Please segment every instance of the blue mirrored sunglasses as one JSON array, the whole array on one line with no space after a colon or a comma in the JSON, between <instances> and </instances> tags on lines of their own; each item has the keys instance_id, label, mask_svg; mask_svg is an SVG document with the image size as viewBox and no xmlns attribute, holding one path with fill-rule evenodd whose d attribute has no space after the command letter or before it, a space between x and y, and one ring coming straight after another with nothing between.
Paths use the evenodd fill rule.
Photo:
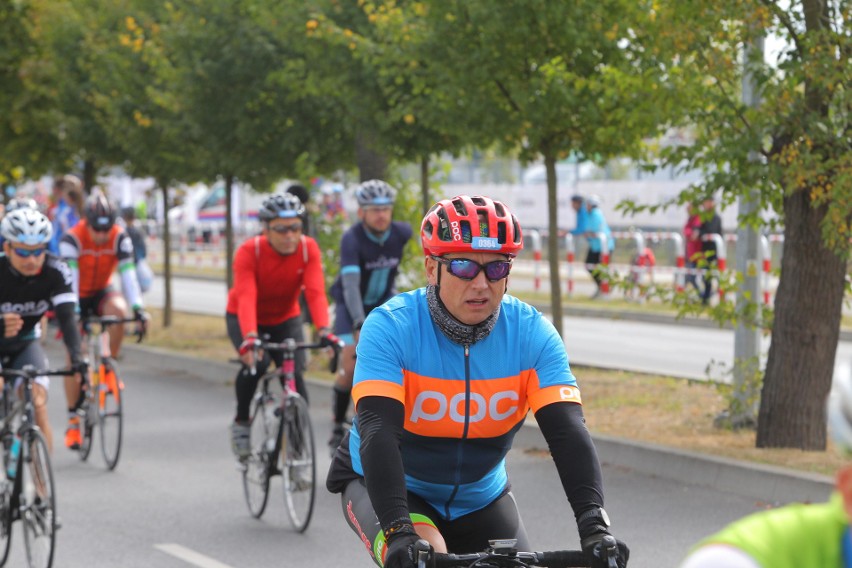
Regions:
<instances>
[{"instance_id":1,"label":"blue mirrored sunglasses","mask_svg":"<svg viewBox=\"0 0 852 568\"><path fill-rule=\"evenodd\" d=\"M35 249L24 249L15 247L11 247L15 254L23 258L27 258L31 256L40 256L46 252L46 247L42 247Z\"/></svg>"},{"instance_id":2,"label":"blue mirrored sunglasses","mask_svg":"<svg viewBox=\"0 0 852 568\"><path fill-rule=\"evenodd\" d=\"M512 263L508 260L501 260L489 262L485 264L481 264L469 259L459 258L449 259L432 255L432 258L446 266L449 273L463 280L473 280L483 269L487 279L492 282L496 282L505 278L509 275Z\"/></svg>"}]
</instances>

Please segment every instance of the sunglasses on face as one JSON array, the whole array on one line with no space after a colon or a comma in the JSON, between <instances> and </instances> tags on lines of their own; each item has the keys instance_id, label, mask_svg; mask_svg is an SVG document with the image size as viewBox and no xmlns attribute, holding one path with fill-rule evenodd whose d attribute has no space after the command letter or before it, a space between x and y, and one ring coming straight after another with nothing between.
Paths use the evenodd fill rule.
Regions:
<instances>
[{"instance_id":1,"label":"sunglasses on face","mask_svg":"<svg viewBox=\"0 0 852 568\"><path fill-rule=\"evenodd\" d=\"M23 258L27 258L31 256L40 256L45 253L47 247L42 247L35 249L25 249L14 247L12 249L16 255Z\"/></svg>"},{"instance_id":2,"label":"sunglasses on face","mask_svg":"<svg viewBox=\"0 0 852 568\"><path fill-rule=\"evenodd\" d=\"M302 224L294 224L290 225L281 225L269 226L269 230L270 230L276 233L283 234L289 233L291 232L296 233L302 231Z\"/></svg>"},{"instance_id":3,"label":"sunglasses on face","mask_svg":"<svg viewBox=\"0 0 852 568\"><path fill-rule=\"evenodd\" d=\"M463 280L473 280L483 269L487 279L491 282L496 282L505 278L509 275L512 263L508 260L501 260L489 262L485 264L480 264L472 260L461 258L449 259L441 257L432 256L433 259L446 266L449 273Z\"/></svg>"}]
</instances>

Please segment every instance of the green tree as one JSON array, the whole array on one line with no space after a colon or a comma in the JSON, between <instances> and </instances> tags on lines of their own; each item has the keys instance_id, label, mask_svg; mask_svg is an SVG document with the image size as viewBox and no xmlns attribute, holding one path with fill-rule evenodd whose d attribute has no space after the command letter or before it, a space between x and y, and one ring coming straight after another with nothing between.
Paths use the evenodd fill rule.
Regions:
<instances>
[{"instance_id":1,"label":"green tree","mask_svg":"<svg viewBox=\"0 0 852 568\"><path fill-rule=\"evenodd\" d=\"M207 178L221 177L225 181L228 207L226 236L227 278L229 288L232 282L232 261L234 247L230 208L233 186L236 180L259 191L268 190L274 182L292 172L301 156L318 144L309 135L320 133L316 119L321 113L309 98L293 96L288 84L292 77L286 68L294 38L276 37L266 32L262 24L269 15L272 3L259 1L247 2L183 0L168 4L169 20L163 31L164 39L175 63L177 90L183 105L183 112L203 150L198 154L199 166L208 171Z\"/></svg>"},{"instance_id":2,"label":"green tree","mask_svg":"<svg viewBox=\"0 0 852 568\"><path fill-rule=\"evenodd\" d=\"M712 3L691 1L655 3L655 24L645 46L663 62L668 51L667 79L680 93L681 121L696 134L693 145L670 149L665 153L669 163L684 163L707 172L705 183L692 195L684 195L683 201L722 190L723 204L731 205L740 195L756 193L762 209L774 211L784 228L784 250L758 419L757 447L787 447L821 451L826 445L825 398L831 386L850 249L852 198L852 144L850 140L850 58L852 46L850 31L850 3L846 0L802 0L782 3L769 0L734 0ZM742 48L767 35L780 39L784 47L767 62L757 56L741 62ZM763 101L754 109L741 101L742 70L750 71ZM740 222L758 225L761 221L754 216ZM758 152L760 159L750 159L749 153Z\"/></svg>"},{"instance_id":3,"label":"green tree","mask_svg":"<svg viewBox=\"0 0 852 568\"><path fill-rule=\"evenodd\" d=\"M563 3L538 0L497 3L484 1L428 0L409 4L407 25L413 40L403 47L413 53L412 60L422 62L428 80L421 84L441 112L440 120L453 132L474 135L483 147L495 142L529 160L542 156L547 167L549 220L549 251L553 324L562 333L561 281L559 275L555 161L575 152L605 158L613 155L638 154L644 137L654 134L672 100L657 84L658 69L638 57L634 30L648 15L633 3L619 0Z\"/></svg>"},{"instance_id":4,"label":"green tree","mask_svg":"<svg viewBox=\"0 0 852 568\"><path fill-rule=\"evenodd\" d=\"M170 189L180 181L194 181L204 175L196 168L199 140L193 138L194 129L184 118L183 103L174 88L176 71L163 42L161 22L166 15L160 4L144 0L137 0L131 5L108 4L102 7L101 26L87 35L85 46L96 62L90 78L94 93L90 102L97 110L101 128L120 148L124 157L123 165L129 174L141 177L155 178L166 212L171 204ZM163 231L165 298L162 323L166 328L171 324L172 312L171 260L171 231L168 215L164 215Z\"/></svg>"}]
</instances>

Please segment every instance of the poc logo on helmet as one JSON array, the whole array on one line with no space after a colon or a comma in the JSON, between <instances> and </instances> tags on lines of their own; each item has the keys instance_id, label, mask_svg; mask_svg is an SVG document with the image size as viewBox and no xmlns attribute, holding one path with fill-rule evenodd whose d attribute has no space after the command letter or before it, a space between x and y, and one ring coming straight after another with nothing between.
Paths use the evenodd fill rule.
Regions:
<instances>
[{"instance_id":1,"label":"poc logo on helmet","mask_svg":"<svg viewBox=\"0 0 852 568\"><path fill-rule=\"evenodd\" d=\"M447 419L457 423L464 423L465 418L464 413L458 410L464 408L465 393L457 393L448 400L445 394L437 391L422 391L416 397L410 419L411 423L416 423L420 420L431 421L439 421ZM518 411L518 404L510 404L506 410L501 412L497 409L502 401L515 401L519 400L519 394L512 390L495 392L488 400L481 393L470 393L471 412L469 423L479 422L487 417L496 421L503 420L512 416ZM430 401L429 410L424 408Z\"/></svg>"},{"instance_id":2,"label":"poc logo on helmet","mask_svg":"<svg viewBox=\"0 0 852 568\"><path fill-rule=\"evenodd\" d=\"M462 240L461 230L460 225L458 221L452 221L450 224L451 228L452 238L454 241L458 241Z\"/></svg>"}]
</instances>

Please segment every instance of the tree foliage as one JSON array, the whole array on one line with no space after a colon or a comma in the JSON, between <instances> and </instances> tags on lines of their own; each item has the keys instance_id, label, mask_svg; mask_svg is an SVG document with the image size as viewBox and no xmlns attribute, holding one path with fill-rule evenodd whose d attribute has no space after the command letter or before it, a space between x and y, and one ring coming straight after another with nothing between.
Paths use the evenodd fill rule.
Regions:
<instances>
[{"instance_id":1,"label":"tree foliage","mask_svg":"<svg viewBox=\"0 0 852 568\"><path fill-rule=\"evenodd\" d=\"M758 446L825 449L825 401L832 378L848 260L852 203L852 147L850 129L850 5L846 0L778 2L768 0L730 1L710 4L696 1L657 3L653 48L665 67L669 81L681 92L680 123L694 131L695 143L665 150L664 155L668 162L705 170L706 182L681 198L682 202L719 191L726 206L751 191L757 195L762 209L773 211L784 228L785 244L758 423ZM766 61L758 51L743 61L743 48L766 36L781 39L782 48ZM751 75L762 100L758 107L750 106L742 100L742 80L745 72ZM740 222L761 225L756 214Z\"/></svg>"}]
</instances>

